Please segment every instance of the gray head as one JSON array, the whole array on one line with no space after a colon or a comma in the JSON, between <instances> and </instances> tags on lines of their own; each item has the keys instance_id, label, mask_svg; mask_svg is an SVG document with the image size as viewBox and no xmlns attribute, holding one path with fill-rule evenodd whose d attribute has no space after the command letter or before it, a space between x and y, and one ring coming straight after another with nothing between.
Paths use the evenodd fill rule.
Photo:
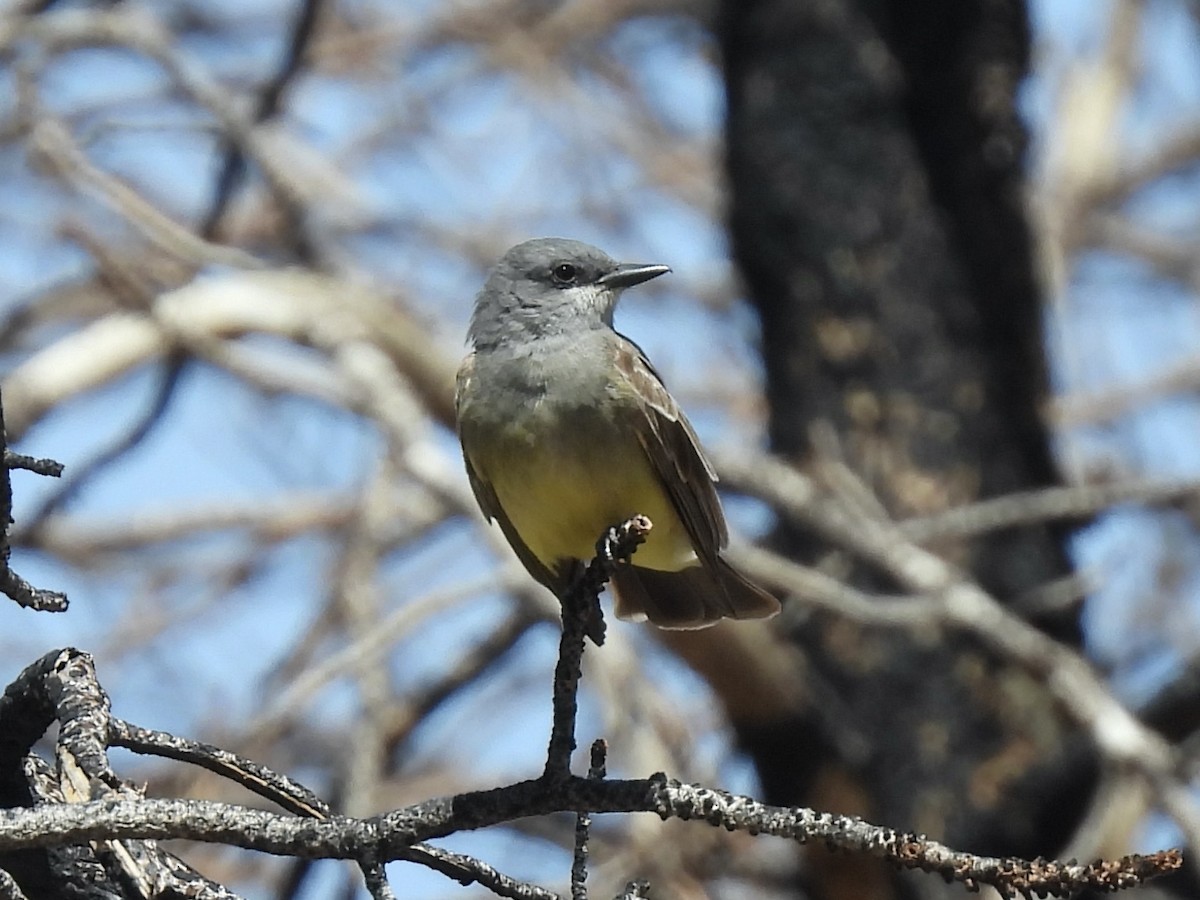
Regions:
<instances>
[{"instance_id":1,"label":"gray head","mask_svg":"<svg viewBox=\"0 0 1200 900\"><path fill-rule=\"evenodd\" d=\"M623 290L670 271L666 265L620 264L597 248L581 242L559 238L540 238L523 242L510 249L495 266L477 297L469 331L469 339L476 349L488 349L507 344L518 346L523 342L545 336L570 334L601 327L612 328L614 306Z\"/></svg>"}]
</instances>

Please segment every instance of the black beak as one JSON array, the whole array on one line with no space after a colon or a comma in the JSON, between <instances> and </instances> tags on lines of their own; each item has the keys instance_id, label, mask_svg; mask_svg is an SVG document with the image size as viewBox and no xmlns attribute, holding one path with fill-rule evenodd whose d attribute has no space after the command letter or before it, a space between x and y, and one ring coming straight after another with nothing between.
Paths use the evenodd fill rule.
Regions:
<instances>
[{"instance_id":1,"label":"black beak","mask_svg":"<svg viewBox=\"0 0 1200 900\"><path fill-rule=\"evenodd\" d=\"M620 290L637 285L671 271L669 266L658 264L619 264L615 270L606 274L598 279L599 284L615 290Z\"/></svg>"}]
</instances>

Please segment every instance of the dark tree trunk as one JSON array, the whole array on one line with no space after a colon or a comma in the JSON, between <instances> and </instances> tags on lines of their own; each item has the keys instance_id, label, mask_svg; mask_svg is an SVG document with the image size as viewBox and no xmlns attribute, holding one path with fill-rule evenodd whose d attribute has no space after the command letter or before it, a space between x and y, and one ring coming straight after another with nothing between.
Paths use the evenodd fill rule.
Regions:
<instances>
[{"instance_id":1,"label":"dark tree trunk","mask_svg":"<svg viewBox=\"0 0 1200 900\"><path fill-rule=\"evenodd\" d=\"M1015 91L1026 72L1030 41L1025 7L1017 0L727 0L720 29L727 73L731 230L736 258L762 318L772 447L819 477L835 461L855 471L895 517L935 512L967 501L1055 482L1055 473L1038 409L1046 388L1032 244L1021 201L1024 130L1015 108ZM740 728L773 801L839 807L897 827L940 835L957 846L993 854L1053 854L1082 816L1097 772L1086 742L1063 723L1031 676L1007 667L960 634L868 629L818 616L794 637L811 667L810 703L801 715ZM1060 536L1040 527L990 536L972 546L938 546L1004 600L1068 573ZM780 549L809 560L824 550L802 533L781 533ZM1074 619L1045 623L1061 637L1075 638ZM833 876L819 892L836 896ZM879 896L894 891L882 877Z\"/></svg>"}]
</instances>

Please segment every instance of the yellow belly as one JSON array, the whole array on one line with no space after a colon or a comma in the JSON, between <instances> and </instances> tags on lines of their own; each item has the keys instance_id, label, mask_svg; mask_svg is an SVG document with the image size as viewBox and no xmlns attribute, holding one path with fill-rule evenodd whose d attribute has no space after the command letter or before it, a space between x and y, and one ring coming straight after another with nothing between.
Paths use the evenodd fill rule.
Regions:
<instances>
[{"instance_id":1,"label":"yellow belly","mask_svg":"<svg viewBox=\"0 0 1200 900\"><path fill-rule=\"evenodd\" d=\"M633 560L638 566L675 572L697 561L686 531L635 438L630 434L628 444L602 439L581 441L577 437L530 446L522 442L494 448L492 465L476 468L493 485L497 498L520 536L535 556L552 566L563 559L587 560L595 555L595 543L607 527L619 524L636 514L648 515L654 526L646 542L637 550Z\"/></svg>"}]
</instances>

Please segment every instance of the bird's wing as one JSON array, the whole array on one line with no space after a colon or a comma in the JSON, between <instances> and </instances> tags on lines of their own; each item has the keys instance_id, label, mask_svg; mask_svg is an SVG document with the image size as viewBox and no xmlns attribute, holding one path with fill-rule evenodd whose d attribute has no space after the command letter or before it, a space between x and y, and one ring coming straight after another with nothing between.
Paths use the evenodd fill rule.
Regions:
<instances>
[{"instance_id":1,"label":"bird's wing","mask_svg":"<svg viewBox=\"0 0 1200 900\"><path fill-rule=\"evenodd\" d=\"M641 400L633 425L644 451L687 530L698 555L705 564L714 565L718 554L728 541L728 531L715 487L717 476L701 447L693 428L640 348L630 340L621 337L616 346L615 366Z\"/></svg>"},{"instance_id":2,"label":"bird's wing","mask_svg":"<svg viewBox=\"0 0 1200 900\"><path fill-rule=\"evenodd\" d=\"M510 545L529 573L538 581L558 596L566 589L569 573L556 573L535 556L522 539L503 508L490 481L478 473L467 450L469 438L462 433L462 423L460 415L458 426L464 461L470 485L479 506L487 520L497 522ZM463 397L470 389L470 383L474 373L474 354L470 354L457 372L455 402L456 410L460 409Z\"/></svg>"}]
</instances>

